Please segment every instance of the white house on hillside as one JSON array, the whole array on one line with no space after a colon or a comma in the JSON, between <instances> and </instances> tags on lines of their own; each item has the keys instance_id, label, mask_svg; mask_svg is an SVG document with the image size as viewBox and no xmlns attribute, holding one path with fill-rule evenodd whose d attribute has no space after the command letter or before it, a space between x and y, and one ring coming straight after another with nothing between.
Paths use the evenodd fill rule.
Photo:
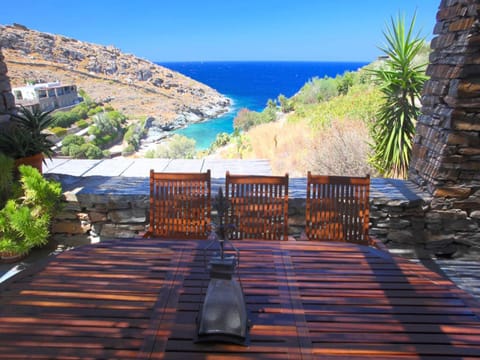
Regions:
<instances>
[{"instance_id":1,"label":"white house on hillside","mask_svg":"<svg viewBox=\"0 0 480 360\"><path fill-rule=\"evenodd\" d=\"M13 88L12 92L15 98L15 104L31 108L39 106L41 111L47 111L70 106L78 103L82 100L78 96L76 85L63 85L58 82L51 82L49 83L42 83Z\"/></svg>"}]
</instances>

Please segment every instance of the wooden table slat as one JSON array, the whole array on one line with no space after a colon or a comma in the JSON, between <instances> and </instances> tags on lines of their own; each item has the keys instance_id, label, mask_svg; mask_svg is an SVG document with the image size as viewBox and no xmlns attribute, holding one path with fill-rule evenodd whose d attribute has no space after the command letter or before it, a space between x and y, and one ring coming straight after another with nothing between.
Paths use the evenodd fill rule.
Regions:
<instances>
[{"instance_id":1,"label":"wooden table slat","mask_svg":"<svg viewBox=\"0 0 480 360\"><path fill-rule=\"evenodd\" d=\"M208 283L208 276L203 249L208 241L174 241L154 239L124 239L108 241L67 251L45 263L37 264L0 285L0 359L30 359L225 359L389 359L480 359L480 331L479 304L448 280L424 267L365 246L341 243L278 241L235 241L241 253L239 271L251 324L249 346L215 343L195 343L196 321Z\"/></svg>"}]
</instances>

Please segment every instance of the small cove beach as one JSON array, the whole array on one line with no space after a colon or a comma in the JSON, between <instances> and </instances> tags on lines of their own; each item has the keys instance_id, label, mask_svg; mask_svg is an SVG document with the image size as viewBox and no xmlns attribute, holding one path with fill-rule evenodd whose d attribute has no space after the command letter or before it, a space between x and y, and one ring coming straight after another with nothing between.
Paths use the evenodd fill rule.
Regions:
<instances>
[{"instance_id":1,"label":"small cove beach","mask_svg":"<svg viewBox=\"0 0 480 360\"><path fill-rule=\"evenodd\" d=\"M276 100L280 94L289 97L296 94L304 84L313 78L335 77L347 71L356 71L369 63L365 62L318 62L256 61L212 62L177 62L157 63L203 83L213 88L232 100L232 106L230 111L216 118L192 124L173 132L196 140L196 150L203 150L209 147L219 133L225 132L229 134L233 132L233 121L240 109L245 108L254 111L262 111L266 106L269 99Z\"/></svg>"}]
</instances>

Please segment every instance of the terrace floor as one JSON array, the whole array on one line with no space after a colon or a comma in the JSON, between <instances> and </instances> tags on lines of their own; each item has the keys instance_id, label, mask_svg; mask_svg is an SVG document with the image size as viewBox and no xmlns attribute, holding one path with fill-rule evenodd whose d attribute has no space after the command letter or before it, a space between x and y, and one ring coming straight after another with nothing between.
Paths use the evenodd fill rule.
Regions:
<instances>
[{"instance_id":1,"label":"terrace floor","mask_svg":"<svg viewBox=\"0 0 480 360\"><path fill-rule=\"evenodd\" d=\"M170 159L138 159L122 158L95 160L78 160L55 158L52 160L48 160L44 166L44 173L66 175L78 177L117 176L128 178L148 178L150 170L170 172L200 172L211 168L212 178L223 178L228 169L231 173L246 174L271 175L272 171L268 160L225 160L203 159L180 160ZM434 271L447 277L461 288L480 300L480 253L472 253L468 257L456 259L442 259L418 256L413 249L390 249L391 252L416 262L420 262L425 266ZM0 263L0 282L19 271L28 267L49 255L62 252L64 247L53 247L34 250L30 256L16 264L8 264ZM381 183L381 188L385 187L392 191L397 191L398 184ZM372 189L373 193L379 185L374 183L380 179L372 179Z\"/></svg>"},{"instance_id":2,"label":"terrace floor","mask_svg":"<svg viewBox=\"0 0 480 360\"><path fill-rule=\"evenodd\" d=\"M354 244L313 241L234 241L240 252L239 272L250 321L249 340L246 346L217 343L196 343L196 321L208 282L208 276L205 261L208 242L149 239L116 239L64 252L47 262L39 262L26 271L0 285L0 358L139 359L369 359L478 359L480 355L480 303L441 276L421 266L374 248Z\"/></svg>"}]
</instances>

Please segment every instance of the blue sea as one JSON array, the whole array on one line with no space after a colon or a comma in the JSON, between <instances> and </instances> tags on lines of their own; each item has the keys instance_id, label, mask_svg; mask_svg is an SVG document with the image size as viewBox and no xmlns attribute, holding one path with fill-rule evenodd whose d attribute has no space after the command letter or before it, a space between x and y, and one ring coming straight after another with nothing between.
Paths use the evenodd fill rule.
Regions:
<instances>
[{"instance_id":1,"label":"blue sea","mask_svg":"<svg viewBox=\"0 0 480 360\"><path fill-rule=\"evenodd\" d=\"M233 120L240 109L245 108L255 111L260 111L264 109L269 99L276 99L281 93L288 98L296 94L306 82L315 77L322 78L326 76L333 77L340 75L347 71L355 71L369 63L363 62L166 62L157 63L203 83L215 89L232 100L233 104L231 111L220 117L191 125L175 132L196 140L197 150L207 149L215 139L219 132L233 133Z\"/></svg>"}]
</instances>

